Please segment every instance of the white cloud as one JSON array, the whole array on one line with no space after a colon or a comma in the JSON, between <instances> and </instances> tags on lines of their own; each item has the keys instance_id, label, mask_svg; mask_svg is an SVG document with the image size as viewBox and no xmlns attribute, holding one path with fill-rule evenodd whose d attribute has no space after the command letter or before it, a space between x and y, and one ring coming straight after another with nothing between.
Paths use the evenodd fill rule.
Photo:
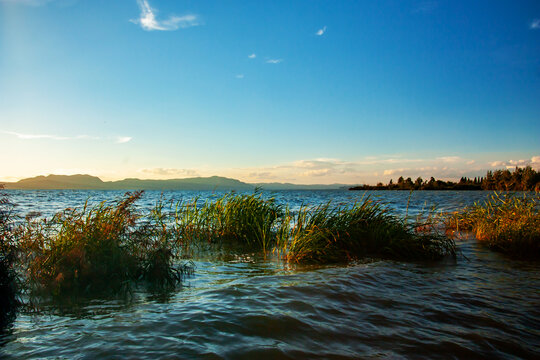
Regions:
<instances>
[{"instance_id":1,"label":"white cloud","mask_svg":"<svg viewBox=\"0 0 540 360\"><path fill-rule=\"evenodd\" d=\"M389 176L397 174L401 174L408 170L409 169L401 168L399 169L390 169L384 170L383 175L385 176Z\"/></svg>"},{"instance_id":2,"label":"white cloud","mask_svg":"<svg viewBox=\"0 0 540 360\"><path fill-rule=\"evenodd\" d=\"M444 157L439 157L436 159L446 163L454 163L459 161L462 159L458 156L442 156Z\"/></svg>"},{"instance_id":3,"label":"white cloud","mask_svg":"<svg viewBox=\"0 0 540 360\"><path fill-rule=\"evenodd\" d=\"M302 173L301 175L307 177L314 177L312 176L318 177L330 175L332 172L332 170L330 169L321 169L317 170L313 170Z\"/></svg>"},{"instance_id":4,"label":"white cloud","mask_svg":"<svg viewBox=\"0 0 540 360\"><path fill-rule=\"evenodd\" d=\"M492 167L500 167L505 166L505 162L501 161L494 161L489 163L489 165Z\"/></svg>"},{"instance_id":5,"label":"white cloud","mask_svg":"<svg viewBox=\"0 0 540 360\"><path fill-rule=\"evenodd\" d=\"M540 169L540 155L533 157L529 160L518 160L488 163L483 157L476 158L472 156L465 158L454 156L438 156L420 158L408 157L403 157L399 154L380 156L367 156L353 161L340 159L326 158L305 159L284 163L265 166L228 169L223 169L219 174L249 182L270 182L274 181L307 184L335 183L348 184L375 184L380 181L386 183L392 178L396 181L398 176L428 179L432 176L437 179L457 181L462 175L471 178L485 175L487 170L494 169L490 165L500 168L507 165L513 167L517 164L529 163L533 168Z\"/></svg>"},{"instance_id":6,"label":"white cloud","mask_svg":"<svg viewBox=\"0 0 540 360\"><path fill-rule=\"evenodd\" d=\"M520 160L509 160L509 164L516 166L520 166L521 167L525 166L530 162L527 160L522 159Z\"/></svg>"},{"instance_id":7,"label":"white cloud","mask_svg":"<svg viewBox=\"0 0 540 360\"><path fill-rule=\"evenodd\" d=\"M535 169L540 169L540 156L532 156L531 159L510 160L506 161L499 161L501 160L490 162L489 165L494 168L503 168L511 169L517 167L521 167L530 166Z\"/></svg>"},{"instance_id":8,"label":"white cloud","mask_svg":"<svg viewBox=\"0 0 540 360\"><path fill-rule=\"evenodd\" d=\"M9 131L1 131L0 129L0 133L2 133L15 136L20 139L27 140L43 139L58 140L72 140L83 139L98 140L101 138L86 135L68 136L64 136L45 134L27 134Z\"/></svg>"},{"instance_id":9,"label":"white cloud","mask_svg":"<svg viewBox=\"0 0 540 360\"><path fill-rule=\"evenodd\" d=\"M326 31L327 27L325 25L323 28L319 29L316 33L317 36L322 36Z\"/></svg>"},{"instance_id":10,"label":"white cloud","mask_svg":"<svg viewBox=\"0 0 540 360\"><path fill-rule=\"evenodd\" d=\"M266 61L266 63L273 64L277 64L282 62L284 60L280 59L270 59Z\"/></svg>"},{"instance_id":11,"label":"white cloud","mask_svg":"<svg viewBox=\"0 0 540 360\"><path fill-rule=\"evenodd\" d=\"M132 140L132 137L126 136L117 136L115 142L119 144L126 143Z\"/></svg>"},{"instance_id":12,"label":"white cloud","mask_svg":"<svg viewBox=\"0 0 540 360\"><path fill-rule=\"evenodd\" d=\"M180 28L186 28L201 25L197 15L190 14L182 16L171 16L165 20L157 20L156 15L157 11L150 6L147 0L137 0L141 12L139 18L131 20L130 21L141 26L144 30L151 31L156 30L165 31L176 30Z\"/></svg>"},{"instance_id":13,"label":"white cloud","mask_svg":"<svg viewBox=\"0 0 540 360\"><path fill-rule=\"evenodd\" d=\"M249 57L247 58L251 59L255 59L256 58L256 54L254 53L251 54L247 56Z\"/></svg>"},{"instance_id":14,"label":"white cloud","mask_svg":"<svg viewBox=\"0 0 540 360\"><path fill-rule=\"evenodd\" d=\"M534 19L530 24L530 29L540 29L540 19Z\"/></svg>"},{"instance_id":15,"label":"white cloud","mask_svg":"<svg viewBox=\"0 0 540 360\"><path fill-rule=\"evenodd\" d=\"M53 140L57 141L80 140L112 140L117 143L126 143L132 140L132 137L126 136L108 137L104 137L84 135L68 136L49 134L31 134L21 133L10 131L6 131L0 130L0 134L1 133L14 136L22 140Z\"/></svg>"},{"instance_id":16,"label":"white cloud","mask_svg":"<svg viewBox=\"0 0 540 360\"><path fill-rule=\"evenodd\" d=\"M146 168L138 170L139 172L145 174L153 176L161 177L166 176L164 177L179 176L185 176L194 177L199 175L196 171L192 169L170 168Z\"/></svg>"},{"instance_id":17,"label":"white cloud","mask_svg":"<svg viewBox=\"0 0 540 360\"><path fill-rule=\"evenodd\" d=\"M238 79L243 79L244 78L244 74L237 74L235 77Z\"/></svg>"},{"instance_id":18,"label":"white cloud","mask_svg":"<svg viewBox=\"0 0 540 360\"><path fill-rule=\"evenodd\" d=\"M277 179L277 177L270 172L268 171L265 171L261 172L252 172L248 174L248 177L255 179L261 179L266 180L273 179Z\"/></svg>"}]
</instances>

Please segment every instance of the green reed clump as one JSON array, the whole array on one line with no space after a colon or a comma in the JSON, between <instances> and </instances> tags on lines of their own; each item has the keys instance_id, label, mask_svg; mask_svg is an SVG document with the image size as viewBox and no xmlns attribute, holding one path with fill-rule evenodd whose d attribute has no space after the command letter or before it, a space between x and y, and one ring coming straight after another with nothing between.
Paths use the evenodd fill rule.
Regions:
<instances>
[{"instance_id":1,"label":"green reed clump","mask_svg":"<svg viewBox=\"0 0 540 360\"><path fill-rule=\"evenodd\" d=\"M72 291L88 291L119 290L132 281L143 279L156 283L169 284L178 279L176 271L172 269L174 254L167 240L166 232L155 219L140 223L140 216L135 207L135 202L142 196L142 192L135 192L124 197L113 203L102 203L91 208L86 204L82 210L67 209L57 214L50 220L30 220L22 229L20 236L21 247L31 283L39 287L51 290L57 294Z\"/></svg>"},{"instance_id":2,"label":"green reed clump","mask_svg":"<svg viewBox=\"0 0 540 360\"><path fill-rule=\"evenodd\" d=\"M274 199L264 199L260 193L256 192L252 194L240 194L229 193L215 199L208 200L200 205L198 197L187 204L177 203L173 231L182 246L196 245L202 242L213 243L233 243L266 252L277 242L276 225L283 214L283 207L277 204Z\"/></svg>"},{"instance_id":3,"label":"green reed clump","mask_svg":"<svg viewBox=\"0 0 540 360\"><path fill-rule=\"evenodd\" d=\"M275 203L274 199L263 198L261 193L247 194L228 194L202 202L197 198L185 203L180 202L169 208L161 199L149 213L141 214L134 205L143 192L134 192L112 203L105 202L93 207L86 205L81 209L67 209L57 214L51 220L30 218L15 231L9 231L17 238L19 258L33 287L61 294L125 289L128 284L141 280L154 287L170 289L180 281L183 275L193 271L192 263L179 266L177 259L184 257L191 247L206 244L230 245L231 252L241 249L260 250L265 254L271 249L278 250L286 261L323 263L346 261L366 256L408 260L436 259L449 254L455 256L454 241L433 231L418 231L418 224L409 224L407 220L398 218L378 203L368 199L352 206L334 206L330 203L313 208L303 206L295 215L286 207Z\"/></svg>"},{"instance_id":4,"label":"green reed clump","mask_svg":"<svg viewBox=\"0 0 540 360\"><path fill-rule=\"evenodd\" d=\"M284 222L283 236L279 244L279 250L288 261L325 263L351 260L366 256L374 256L394 259L409 260L435 260L447 255L456 256L455 244L452 240L434 231L415 231L419 224L408 224L405 219L400 219L393 215L380 204L369 199L349 207L341 206L333 206L329 203L312 208L302 207L296 215L290 215L290 222Z\"/></svg>"},{"instance_id":5,"label":"green reed clump","mask_svg":"<svg viewBox=\"0 0 540 360\"><path fill-rule=\"evenodd\" d=\"M538 193L533 195L527 194L520 196L494 193L484 203L476 203L462 211L449 214L445 222L447 230L451 232L473 232L480 242L495 250L520 258L540 259L540 197Z\"/></svg>"},{"instance_id":6,"label":"green reed clump","mask_svg":"<svg viewBox=\"0 0 540 360\"><path fill-rule=\"evenodd\" d=\"M4 329L15 317L15 311L18 304L17 297L17 293L19 288L18 281L14 267L15 258L17 247L15 240L14 227L14 217L12 211L12 205L9 201L8 197L4 194L0 192L0 295L0 330Z\"/></svg>"}]
</instances>

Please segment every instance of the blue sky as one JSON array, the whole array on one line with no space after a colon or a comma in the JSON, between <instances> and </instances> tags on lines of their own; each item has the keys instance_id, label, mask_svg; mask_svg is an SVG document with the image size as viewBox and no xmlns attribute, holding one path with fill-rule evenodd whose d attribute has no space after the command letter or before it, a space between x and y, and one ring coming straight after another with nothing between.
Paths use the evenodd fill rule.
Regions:
<instances>
[{"instance_id":1,"label":"blue sky","mask_svg":"<svg viewBox=\"0 0 540 360\"><path fill-rule=\"evenodd\" d=\"M0 0L0 144L3 155L0 181L52 173L89 173L109 180L127 177L162 178L220 175L251 182L282 181L297 183L371 183L401 176L452 178L481 175L487 170L529 164L540 169L540 1L238 1L92 0Z\"/></svg>"}]
</instances>

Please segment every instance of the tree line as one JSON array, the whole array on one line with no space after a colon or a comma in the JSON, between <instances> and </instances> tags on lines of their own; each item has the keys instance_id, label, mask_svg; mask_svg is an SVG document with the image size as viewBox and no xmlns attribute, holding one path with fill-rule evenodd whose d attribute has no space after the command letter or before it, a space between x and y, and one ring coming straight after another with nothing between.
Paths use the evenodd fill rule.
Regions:
<instances>
[{"instance_id":1,"label":"tree line","mask_svg":"<svg viewBox=\"0 0 540 360\"><path fill-rule=\"evenodd\" d=\"M506 169L502 170L488 171L485 176L472 179L467 177L462 177L458 182L437 180L433 177L426 181L420 177L413 181L410 177L406 178L400 177L395 184L392 178L386 186L381 182L376 185L363 185L350 188L350 190L485 190L508 191L540 191L540 172L535 171L532 167L528 166L522 168L517 167L512 171Z\"/></svg>"}]
</instances>

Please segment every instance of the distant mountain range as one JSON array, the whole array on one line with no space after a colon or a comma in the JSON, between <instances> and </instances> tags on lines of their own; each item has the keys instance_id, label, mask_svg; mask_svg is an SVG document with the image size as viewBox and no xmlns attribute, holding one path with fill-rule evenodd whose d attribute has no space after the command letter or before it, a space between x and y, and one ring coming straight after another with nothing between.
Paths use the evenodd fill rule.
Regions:
<instances>
[{"instance_id":1,"label":"distant mountain range","mask_svg":"<svg viewBox=\"0 0 540 360\"><path fill-rule=\"evenodd\" d=\"M206 190L215 191L249 191L258 188L265 190L316 190L347 189L352 185L337 184L327 185L302 185L286 183L246 183L235 179L217 176L207 177L199 177L180 179L158 180L148 180L132 178L116 181L103 181L97 177L89 175L49 175L23 179L16 182L8 182L2 183L5 189L65 189L88 190L193 190L202 191Z\"/></svg>"}]
</instances>

